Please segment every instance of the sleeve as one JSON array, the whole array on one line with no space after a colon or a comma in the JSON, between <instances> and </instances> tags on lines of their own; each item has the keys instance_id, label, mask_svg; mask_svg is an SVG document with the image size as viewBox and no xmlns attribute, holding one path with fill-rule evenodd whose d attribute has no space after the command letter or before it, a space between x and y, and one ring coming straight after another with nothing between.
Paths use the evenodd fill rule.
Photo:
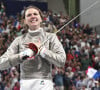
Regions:
<instances>
[{"instance_id":1,"label":"sleeve","mask_svg":"<svg viewBox=\"0 0 100 90\"><path fill-rule=\"evenodd\" d=\"M17 37L12 43L5 53L0 57L0 70L4 70L11 67L16 65L20 63L21 62L18 52L18 47L19 49L18 44L19 40Z\"/></svg>"},{"instance_id":2,"label":"sleeve","mask_svg":"<svg viewBox=\"0 0 100 90\"><path fill-rule=\"evenodd\" d=\"M66 55L63 47L61 43L58 39L56 35L57 34L53 34L53 35L50 39L50 47L51 47L49 51L47 48L43 48L40 52L40 55L51 63L59 67L64 67L64 66L66 59Z\"/></svg>"}]
</instances>

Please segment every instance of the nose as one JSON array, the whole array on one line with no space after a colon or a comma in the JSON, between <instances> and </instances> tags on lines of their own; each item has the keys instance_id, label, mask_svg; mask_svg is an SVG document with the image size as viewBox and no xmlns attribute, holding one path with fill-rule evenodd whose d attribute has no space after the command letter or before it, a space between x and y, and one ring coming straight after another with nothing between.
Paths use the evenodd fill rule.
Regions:
<instances>
[{"instance_id":1,"label":"nose","mask_svg":"<svg viewBox=\"0 0 100 90\"><path fill-rule=\"evenodd\" d=\"M32 14L31 13L31 17L34 17L36 15Z\"/></svg>"}]
</instances>

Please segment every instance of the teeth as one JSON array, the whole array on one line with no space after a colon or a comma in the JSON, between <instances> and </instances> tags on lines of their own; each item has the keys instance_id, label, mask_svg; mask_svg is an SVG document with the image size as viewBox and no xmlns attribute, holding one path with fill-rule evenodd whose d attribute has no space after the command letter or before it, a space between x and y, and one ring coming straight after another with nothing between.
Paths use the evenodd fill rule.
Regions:
<instances>
[{"instance_id":1,"label":"teeth","mask_svg":"<svg viewBox=\"0 0 100 90\"><path fill-rule=\"evenodd\" d=\"M37 22L35 21L30 21L33 22Z\"/></svg>"},{"instance_id":2,"label":"teeth","mask_svg":"<svg viewBox=\"0 0 100 90\"><path fill-rule=\"evenodd\" d=\"M34 22L38 20L35 18L34 19L33 18L31 22Z\"/></svg>"}]
</instances>

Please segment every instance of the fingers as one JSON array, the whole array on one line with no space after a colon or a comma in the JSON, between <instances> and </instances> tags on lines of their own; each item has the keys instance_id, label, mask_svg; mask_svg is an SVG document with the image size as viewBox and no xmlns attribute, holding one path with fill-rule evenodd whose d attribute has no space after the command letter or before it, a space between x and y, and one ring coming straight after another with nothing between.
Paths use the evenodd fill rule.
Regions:
<instances>
[{"instance_id":1,"label":"fingers","mask_svg":"<svg viewBox=\"0 0 100 90\"><path fill-rule=\"evenodd\" d=\"M30 48L34 53L34 55L38 54L39 50L40 52L41 44L40 40L36 41L38 42L33 43L33 42L26 43L23 45L27 48Z\"/></svg>"}]
</instances>

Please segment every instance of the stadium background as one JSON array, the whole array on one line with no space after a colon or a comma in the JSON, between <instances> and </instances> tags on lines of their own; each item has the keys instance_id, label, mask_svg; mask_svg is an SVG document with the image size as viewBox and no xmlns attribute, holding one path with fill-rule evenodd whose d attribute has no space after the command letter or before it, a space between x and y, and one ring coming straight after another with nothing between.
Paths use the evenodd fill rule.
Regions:
<instances>
[{"instance_id":1,"label":"stadium background","mask_svg":"<svg viewBox=\"0 0 100 90\"><path fill-rule=\"evenodd\" d=\"M84 73L88 66L91 66L98 70L100 69L97 65L100 63L100 18L100 11L99 13L100 7L100 3L98 3L92 8L80 16L73 22L69 25L60 32L57 35L63 45L66 52L67 57L68 56L66 64L66 68L65 72L64 69L55 67L52 73L54 78L54 82L58 80L59 77L61 81L63 77L64 79L64 84L60 82L60 86L64 86L65 88L65 90L68 90L70 88L69 90L74 90L77 88L80 90L80 88L90 88L94 88L95 84L99 83L100 86L100 78L95 81L91 82L93 81L93 77L92 79L88 81L87 85L81 84L84 83L80 81L84 81L85 83L86 75ZM20 18L18 14L19 12L20 14L24 7L24 6L33 5L35 5L39 7L42 11L46 11L48 13L44 13L49 16L44 18L47 22L50 21L50 22L53 21L57 29L63 25L64 25L65 22L68 21L87 8L97 0L59 0L59 3L58 0L0 0L0 2L4 2L3 3L5 7L6 16L5 14L1 14L0 19L0 55L1 55L5 52L7 48L16 36L18 36L22 34L22 29L19 28L21 27L16 27L16 20ZM18 90L19 86L20 79L19 78L20 75L19 66L15 66L17 67L12 67L11 69L3 70L5 71L0 71L0 90L4 90L5 87L6 89L7 90L12 90L12 89L9 89L13 87L13 88L13 90ZM11 26L10 28L6 27L8 25L9 27L9 20L10 20L15 24L11 24ZM8 21L6 22L5 23L6 19L5 17L8 17ZM60 74L56 74L57 70L59 71L57 72L61 72ZM79 52L80 53L84 56L81 58ZM88 61L84 62L83 58L84 58ZM53 12L51 16L49 15L52 11ZM80 46L81 45L80 49L76 46ZM91 57L87 58L88 54ZM92 82L94 84L93 85L91 84L88 84ZM66 17L62 18L64 17L60 17L64 15ZM10 31L5 30L7 29L10 29ZM62 75L68 76L67 78ZM87 44L87 45L85 48L84 45ZM52 20L52 16L53 18L55 20ZM58 83L55 83L55 87L56 85ZM84 47L84 50L81 48ZM80 85L81 85L81 87L77 86ZM76 50L81 49L78 51ZM18 24L19 22L19 21L17 22ZM83 33L81 32L82 30L83 32ZM76 74L79 73L79 75ZM14 89L14 88L18 88L16 89ZM98 1L100 2L99 0L96 1ZM47 29L49 26L48 24L48 26ZM0 11L1 13L1 9Z\"/></svg>"}]
</instances>

